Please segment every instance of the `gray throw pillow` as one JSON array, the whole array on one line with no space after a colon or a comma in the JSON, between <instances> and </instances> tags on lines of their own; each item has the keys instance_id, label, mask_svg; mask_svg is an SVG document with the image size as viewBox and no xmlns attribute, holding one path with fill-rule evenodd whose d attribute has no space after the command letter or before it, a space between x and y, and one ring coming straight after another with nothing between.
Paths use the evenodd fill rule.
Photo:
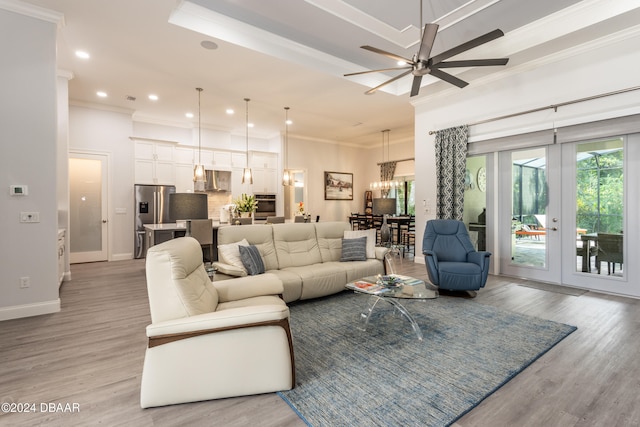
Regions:
<instances>
[{"instance_id":1,"label":"gray throw pillow","mask_svg":"<svg viewBox=\"0 0 640 427\"><path fill-rule=\"evenodd\" d=\"M238 247L240 254L241 260L249 275L255 275L265 273L265 267L261 256L257 247L253 245L247 246L240 246Z\"/></svg>"},{"instance_id":2,"label":"gray throw pillow","mask_svg":"<svg viewBox=\"0 0 640 427\"><path fill-rule=\"evenodd\" d=\"M342 252L340 262L356 261L366 261L366 247L367 237L359 237L361 238L342 239Z\"/></svg>"}]
</instances>

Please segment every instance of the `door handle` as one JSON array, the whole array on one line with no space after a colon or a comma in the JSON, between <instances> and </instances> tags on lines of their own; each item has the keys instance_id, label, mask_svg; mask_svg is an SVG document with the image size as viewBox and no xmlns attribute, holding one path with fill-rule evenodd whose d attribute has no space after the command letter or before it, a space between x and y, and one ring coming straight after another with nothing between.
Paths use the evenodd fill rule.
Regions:
<instances>
[{"instance_id":1,"label":"door handle","mask_svg":"<svg viewBox=\"0 0 640 427\"><path fill-rule=\"evenodd\" d=\"M559 229L556 227L552 227L551 230L556 231Z\"/></svg>"},{"instance_id":2,"label":"door handle","mask_svg":"<svg viewBox=\"0 0 640 427\"><path fill-rule=\"evenodd\" d=\"M106 218L105 220L104 218L102 221L103 224L106 224L107 222Z\"/></svg>"}]
</instances>

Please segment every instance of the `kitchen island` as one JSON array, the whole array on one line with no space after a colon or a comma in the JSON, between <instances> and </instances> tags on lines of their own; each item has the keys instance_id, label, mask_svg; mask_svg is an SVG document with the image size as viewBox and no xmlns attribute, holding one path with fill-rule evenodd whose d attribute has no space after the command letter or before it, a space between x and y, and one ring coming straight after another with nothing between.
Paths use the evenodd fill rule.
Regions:
<instances>
[{"instance_id":1,"label":"kitchen island","mask_svg":"<svg viewBox=\"0 0 640 427\"><path fill-rule=\"evenodd\" d=\"M184 222L177 223L149 224L144 225L145 230L146 248L149 248L153 246L178 237L184 237L186 233L186 226ZM213 243L212 262L218 260L217 253L217 231L219 227L231 225L227 223L221 223L218 221L214 220L212 224Z\"/></svg>"}]
</instances>

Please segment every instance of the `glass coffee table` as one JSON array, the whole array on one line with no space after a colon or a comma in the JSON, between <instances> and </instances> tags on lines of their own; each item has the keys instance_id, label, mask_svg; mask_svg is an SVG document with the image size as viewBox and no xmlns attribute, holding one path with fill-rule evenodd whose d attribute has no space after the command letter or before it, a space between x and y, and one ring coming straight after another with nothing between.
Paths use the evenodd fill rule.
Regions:
<instances>
[{"instance_id":1,"label":"glass coffee table","mask_svg":"<svg viewBox=\"0 0 640 427\"><path fill-rule=\"evenodd\" d=\"M423 334L418 324L405 307L401 304L400 300L421 300L434 299L438 297L438 291L436 287L420 279L402 275L393 274L391 275L379 275L366 277L346 284L346 288L362 294L370 295L367 307L360 315L359 320L359 329L366 330L371 315L375 307L380 301L384 301L390 304L404 316L410 323L419 340L423 340Z\"/></svg>"}]
</instances>

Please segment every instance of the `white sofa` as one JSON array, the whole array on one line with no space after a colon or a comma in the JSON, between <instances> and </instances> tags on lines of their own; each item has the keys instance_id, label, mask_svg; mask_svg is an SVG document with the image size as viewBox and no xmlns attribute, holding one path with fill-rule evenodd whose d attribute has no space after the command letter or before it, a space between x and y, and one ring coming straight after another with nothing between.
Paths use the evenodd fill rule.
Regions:
<instances>
[{"instance_id":1,"label":"white sofa","mask_svg":"<svg viewBox=\"0 0 640 427\"><path fill-rule=\"evenodd\" d=\"M213 264L216 269L215 283L248 275L241 265L231 264L224 254L232 247L245 239L247 244L256 246L260 253L267 275L262 274L251 276L255 281L265 280L262 276L275 275L281 280L284 288L283 299L288 302L325 296L342 291L348 282L362 277L385 273L384 258L387 248L375 247L375 230L369 231L368 244L369 244L367 260L341 262L342 240L346 231L349 238L365 233L352 232L350 224L346 222L319 222L315 223L297 223L231 226L219 227L218 232L218 254L220 261Z\"/></svg>"},{"instance_id":2,"label":"white sofa","mask_svg":"<svg viewBox=\"0 0 640 427\"><path fill-rule=\"evenodd\" d=\"M141 384L140 404L143 408L188 402L287 390L295 385L295 372L292 341L289 326L289 309L280 296L283 291L281 280L270 274L264 274L259 282L250 277L212 284L204 268L200 244L192 236L172 240L150 248L146 260L146 274L152 323L146 329L149 341L145 356Z\"/></svg>"}]
</instances>

